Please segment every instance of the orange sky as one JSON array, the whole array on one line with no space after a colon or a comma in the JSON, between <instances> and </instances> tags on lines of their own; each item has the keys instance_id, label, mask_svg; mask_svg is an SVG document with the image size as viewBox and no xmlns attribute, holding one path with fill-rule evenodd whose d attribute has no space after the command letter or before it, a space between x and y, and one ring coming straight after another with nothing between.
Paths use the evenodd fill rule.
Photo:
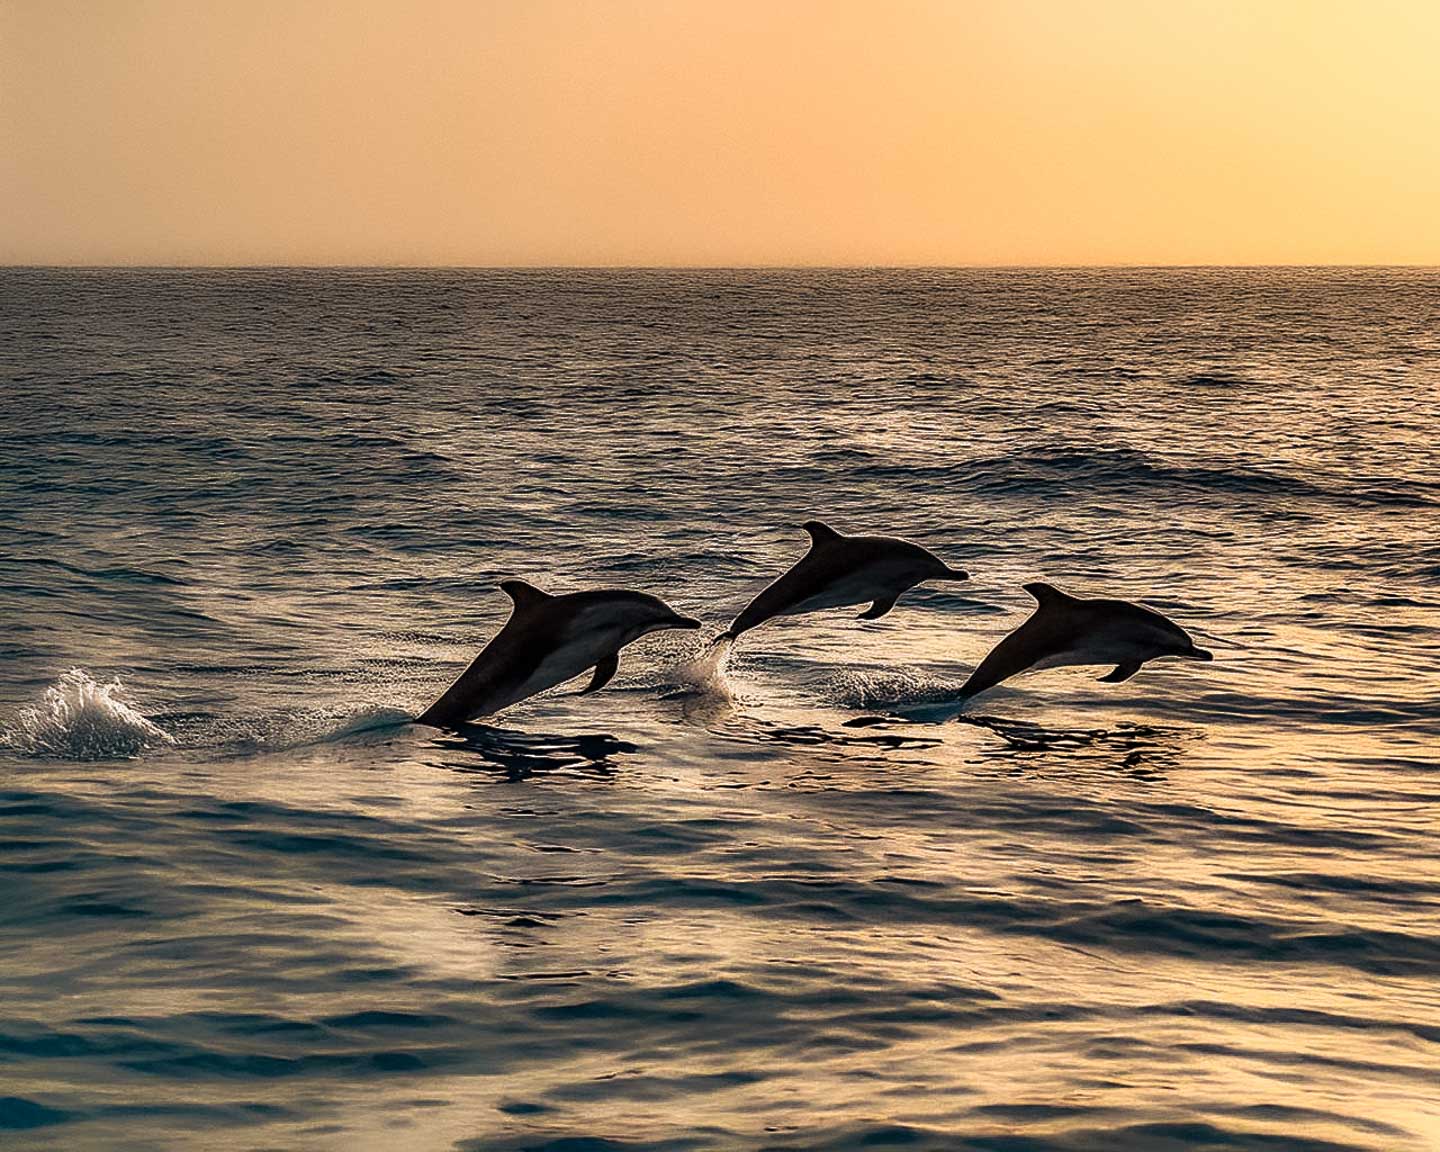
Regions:
<instances>
[{"instance_id":1,"label":"orange sky","mask_svg":"<svg viewBox=\"0 0 1440 1152\"><path fill-rule=\"evenodd\" d=\"M875 0L669 0L334 0L0 0L0 263L193 264L825 264L1440 263L1440 0Z\"/></svg>"}]
</instances>

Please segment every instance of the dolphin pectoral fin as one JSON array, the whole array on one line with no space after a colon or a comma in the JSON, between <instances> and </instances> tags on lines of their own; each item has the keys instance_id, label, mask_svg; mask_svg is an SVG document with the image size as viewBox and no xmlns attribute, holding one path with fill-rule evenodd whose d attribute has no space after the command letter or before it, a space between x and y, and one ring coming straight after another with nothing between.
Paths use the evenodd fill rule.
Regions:
<instances>
[{"instance_id":1,"label":"dolphin pectoral fin","mask_svg":"<svg viewBox=\"0 0 1440 1152\"><path fill-rule=\"evenodd\" d=\"M893 597L886 599L877 599L866 611L859 614L858 619L867 620L877 619L887 614L894 607L898 597Z\"/></svg>"},{"instance_id":2,"label":"dolphin pectoral fin","mask_svg":"<svg viewBox=\"0 0 1440 1152\"><path fill-rule=\"evenodd\" d=\"M1136 674L1142 666L1142 662L1137 661L1119 664L1114 670L1103 676L1098 678L1099 682L1108 683L1119 683L1127 680Z\"/></svg>"},{"instance_id":3,"label":"dolphin pectoral fin","mask_svg":"<svg viewBox=\"0 0 1440 1152\"><path fill-rule=\"evenodd\" d=\"M618 669L618 653L597 662L594 668L594 675L589 685L578 694L582 695L589 694L598 690L605 686L616 673Z\"/></svg>"}]
</instances>

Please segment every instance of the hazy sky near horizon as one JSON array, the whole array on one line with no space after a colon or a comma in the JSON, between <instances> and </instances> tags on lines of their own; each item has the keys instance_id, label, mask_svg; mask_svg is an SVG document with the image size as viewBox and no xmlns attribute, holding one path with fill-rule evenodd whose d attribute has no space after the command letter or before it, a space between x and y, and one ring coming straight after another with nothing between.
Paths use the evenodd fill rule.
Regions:
<instances>
[{"instance_id":1,"label":"hazy sky near horizon","mask_svg":"<svg viewBox=\"0 0 1440 1152\"><path fill-rule=\"evenodd\" d=\"M407 0L0 0L0 262L108 264L807 264L1440 263L1440 3L1429 0L902 0L898 2L703 0Z\"/></svg>"}]
</instances>

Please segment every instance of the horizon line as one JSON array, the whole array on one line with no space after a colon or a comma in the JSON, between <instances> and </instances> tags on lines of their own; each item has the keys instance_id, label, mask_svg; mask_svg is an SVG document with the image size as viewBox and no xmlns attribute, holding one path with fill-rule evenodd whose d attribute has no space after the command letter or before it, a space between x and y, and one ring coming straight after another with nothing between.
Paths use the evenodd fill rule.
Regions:
<instances>
[{"instance_id":1,"label":"horizon line","mask_svg":"<svg viewBox=\"0 0 1440 1152\"><path fill-rule=\"evenodd\" d=\"M1349 270L1440 269L1440 263L1410 262L1372 263L1323 262L1319 263L1149 263L964 263L942 264L908 263L773 264L765 263L709 264L544 264L296 263L248 263L226 264L184 263L13 263L0 261L0 271L459 271L482 272L547 271L993 271L1240 270Z\"/></svg>"}]
</instances>

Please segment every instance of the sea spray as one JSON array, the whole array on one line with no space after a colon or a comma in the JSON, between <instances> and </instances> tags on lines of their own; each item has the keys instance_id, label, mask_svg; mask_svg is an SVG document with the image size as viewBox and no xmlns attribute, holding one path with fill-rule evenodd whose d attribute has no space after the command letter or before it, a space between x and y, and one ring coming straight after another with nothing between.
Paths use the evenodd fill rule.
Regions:
<instances>
[{"instance_id":1,"label":"sea spray","mask_svg":"<svg viewBox=\"0 0 1440 1152\"><path fill-rule=\"evenodd\" d=\"M733 638L723 636L707 646L692 658L674 667L667 676L672 686L666 697L691 696L728 700L733 698L733 690L726 674L726 669L734 644Z\"/></svg>"},{"instance_id":2,"label":"sea spray","mask_svg":"<svg viewBox=\"0 0 1440 1152\"><path fill-rule=\"evenodd\" d=\"M831 678L827 695L832 702L840 707L863 709L893 709L916 705L931 705L954 702L958 696L962 681L952 681L909 670L869 670L851 669L838 672Z\"/></svg>"},{"instance_id":3,"label":"sea spray","mask_svg":"<svg viewBox=\"0 0 1440 1152\"><path fill-rule=\"evenodd\" d=\"M107 683L98 682L82 669L72 668L45 691L39 704L22 708L12 724L0 732L0 744L32 755L81 760L134 758L150 747L175 744L173 737L126 703L124 689L118 678Z\"/></svg>"}]
</instances>

